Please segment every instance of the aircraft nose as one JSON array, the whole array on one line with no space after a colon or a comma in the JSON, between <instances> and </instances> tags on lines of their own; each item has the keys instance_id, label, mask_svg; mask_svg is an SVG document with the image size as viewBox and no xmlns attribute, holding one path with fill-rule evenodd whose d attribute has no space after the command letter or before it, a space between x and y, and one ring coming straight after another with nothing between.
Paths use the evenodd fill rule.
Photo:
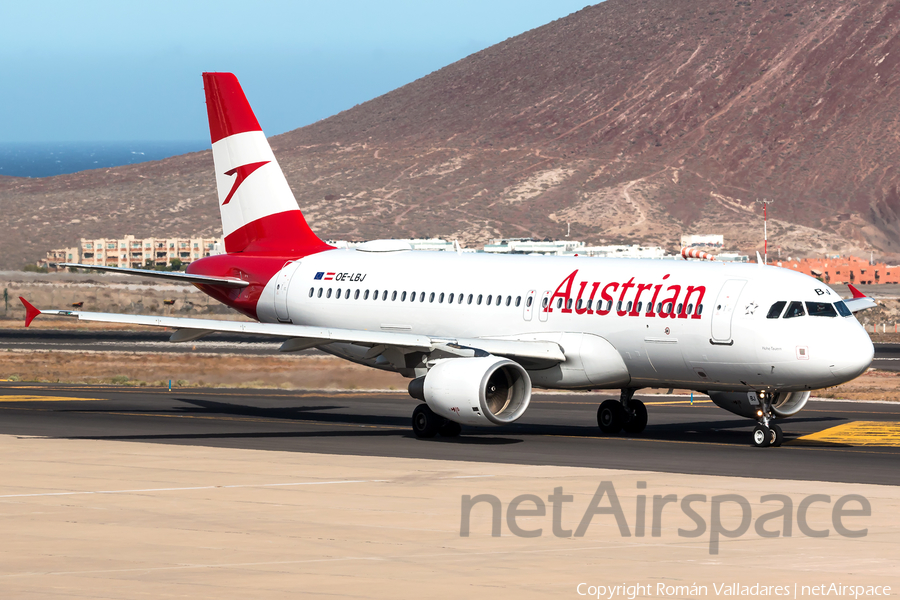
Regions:
<instances>
[{"instance_id":1,"label":"aircraft nose","mask_svg":"<svg viewBox=\"0 0 900 600\"><path fill-rule=\"evenodd\" d=\"M843 381L850 381L865 372L869 367L874 357L874 346L868 335L862 327L854 327L847 335L832 339L833 349L833 359L829 367L833 375Z\"/></svg>"}]
</instances>

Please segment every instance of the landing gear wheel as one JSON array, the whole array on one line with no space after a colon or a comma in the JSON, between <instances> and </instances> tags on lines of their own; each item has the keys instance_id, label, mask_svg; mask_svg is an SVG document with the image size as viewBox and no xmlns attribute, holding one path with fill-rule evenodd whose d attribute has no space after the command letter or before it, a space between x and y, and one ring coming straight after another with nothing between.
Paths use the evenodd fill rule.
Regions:
<instances>
[{"instance_id":1,"label":"landing gear wheel","mask_svg":"<svg viewBox=\"0 0 900 600\"><path fill-rule=\"evenodd\" d=\"M414 410L412 418L412 425L413 431L417 438L431 438L436 435L443 421L443 418L434 413L425 403L418 405Z\"/></svg>"},{"instance_id":2,"label":"landing gear wheel","mask_svg":"<svg viewBox=\"0 0 900 600\"><path fill-rule=\"evenodd\" d=\"M603 402L598 409L597 418L599 427L603 433L612 434L618 433L621 429L623 424L623 412L621 407L621 403L617 400L610 399Z\"/></svg>"},{"instance_id":3,"label":"landing gear wheel","mask_svg":"<svg viewBox=\"0 0 900 600\"><path fill-rule=\"evenodd\" d=\"M644 403L638 400L630 400L629 407L632 411L630 415L624 412L624 421L621 426L626 433L636 434L641 433L646 427L648 420L648 414Z\"/></svg>"},{"instance_id":4,"label":"landing gear wheel","mask_svg":"<svg viewBox=\"0 0 900 600\"><path fill-rule=\"evenodd\" d=\"M766 447L770 446L773 437L772 432L769 428L763 425L756 425L753 431L753 445L756 447Z\"/></svg>"},{"instance_id":5,"label":"landing gear wheel","mask_svg":"<svg viewBox=\"0 0 900 600\"><path fill-rule=\"evenodd\" d=\"M784 441L784 437L783 432L779 425L773 423L770 428L772 433L771 438L771 446L776 447L780 447Z\"/></svg>"},{"instance_id":6,"label":"landing gear wheel","mask_svg":"<svg viewBox=\"0 0 900 600\"><path fill-rule=\"evenodd\" d=\"M445 422L439 427L438 432L440 436L445 437L458 437L461 432L461 428L460 424L450 420L445 420Z\"/></svg>"}]
</instances>

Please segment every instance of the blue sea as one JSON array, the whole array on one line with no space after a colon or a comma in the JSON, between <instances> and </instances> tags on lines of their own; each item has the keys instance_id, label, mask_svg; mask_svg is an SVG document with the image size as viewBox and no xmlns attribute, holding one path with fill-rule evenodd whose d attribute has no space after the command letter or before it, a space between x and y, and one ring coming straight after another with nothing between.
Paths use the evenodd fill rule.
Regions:
<instances>
[{"instance_id":1,"label":"blue sea","mask_svg":"<svg viewBox=\"0 0 900 600\"><path fill-rule=\"evenodd\" d=\"M209 141L204 141L150 142L99 142L35 143L0 143L0 175L37 178L72 173L89 169L106 168L157 160L177 155L209 149Z\"/></svg>"}]
</instances>

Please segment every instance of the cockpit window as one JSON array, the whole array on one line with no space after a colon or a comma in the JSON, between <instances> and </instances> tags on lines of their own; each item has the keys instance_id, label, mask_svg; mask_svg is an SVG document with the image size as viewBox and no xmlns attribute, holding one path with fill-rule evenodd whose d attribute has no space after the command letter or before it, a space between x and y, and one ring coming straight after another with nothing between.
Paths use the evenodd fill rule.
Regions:
<instances>
[{"instance_id":1,"label":"cockpit window","mask_svg":"<svg viewBox=\"0 0 900 600\"><path fill-rule=\"evenodd\" d=\"M781 314L784 308L787 303L786 301L776 301L771 307L768 312L767 317L769 319L777 319Z\"/></svg>"},{"instance_id":2,"label":"cockpit window","mask_svg":"<svg viewBox=\"0 0 900 600\"><path fill-rule=\"evenodd\" d=\"M838 313L843 317L847 317L853 314L843 301L839 301L834 304Z\"/></svg>"},{"instance_id":3,"label":"cockpit window","mask_svg":"<svg viewBox=\"0 0 900 600\"><path fill-rule=\"evenodd\" d=\"M811 302L807 301L806 305L809 316L837 317L837 313L834 306L830 303L822 302Z\"/></svg>"},{"instance_id":4,"label":"cockpit window","mask_svg":"<svg viewBox=\"0 0 900 600\"><path fill-rule=\"evenodd\" d=\"M792 301L788 307L783 317L785 319L789 318L798 317L804 316L806 314L802 302Z\"/></svg>"}]
</instances>

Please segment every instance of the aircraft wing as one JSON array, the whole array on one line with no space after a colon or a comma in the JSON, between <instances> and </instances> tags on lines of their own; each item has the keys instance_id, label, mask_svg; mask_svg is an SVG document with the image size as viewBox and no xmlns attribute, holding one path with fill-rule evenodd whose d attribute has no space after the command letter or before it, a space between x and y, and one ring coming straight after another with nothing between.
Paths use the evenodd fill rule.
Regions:
<instances>
[{"instance_id":1,"label":"aircraft wing","mask_svg":"<svg viewBox=\"0 0 900 600\"><path fill-rule=\"evenodd\" d=\"M191 341L213 332L241 333L272 336L287 339L282 350L293 351L336 342L352 343L367 346L391 346L412 351L431 352L437 350L463 356L467 351L480 350L487 353L510 358L533 359L554 363L563 362L566 358L558 343L547 341L525 341L472 338L447 338L409 333L343 329L285 324L234 321L191 318L167 317L88 312L73 310L39 310L20 297L26 309L26 327L39 315L65 316L87 321L172 328L176 330L170 339L174 342Z\"/></svg>"},{"instance_id":2,"label":"aircraft wing","mask_svg":"<svg viewBox=\"0 0 900 600\"><path fill-rule=\"evenodd\" d=\"M877 306L877 303L872 298L867 296L861 292L851 284L847 284L852 294L852 298L843 300L844 304L854 313L867 309L873 308Z\"/></svg>"},{"instance_id":3,"label":"aircraft wing","mask_svg":"<svg viewBox=\"0 0 900 600\"><path fill-rule=\"evenodd\" d=\"M165 279L190 284L213 284L224 287L240 288L249 286L249 282L236 278L199 275L175 271L154 271L156 270L78 264L60 262L59 266L111 272Z\"/></svg>"}]
</instances>

